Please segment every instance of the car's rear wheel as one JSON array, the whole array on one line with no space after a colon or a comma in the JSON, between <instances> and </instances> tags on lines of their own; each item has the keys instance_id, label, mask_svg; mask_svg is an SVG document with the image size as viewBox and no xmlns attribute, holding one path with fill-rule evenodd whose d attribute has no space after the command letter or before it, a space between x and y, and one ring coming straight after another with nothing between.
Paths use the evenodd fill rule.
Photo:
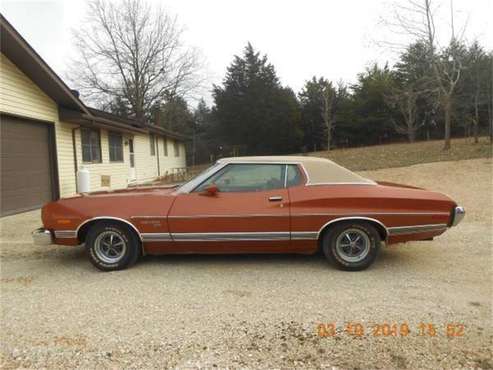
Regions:
<instances>
[{"instance_id":1,"label":"car's rear wheel","mask_svg":"<svg viewBox=\"0 0 493 370\"><path fill-rule=\"evenodd\" d=\"M88 232L85 243L88 251L89 258L92 264L99 269L105 271L111 271L125 269L136 263L140 253L140 242L137 236L125 226L117 223L99 222L91 227Z\"/></svg>"},{"instance_id":2,"label":"car's rear wheel","mask_svg":"<svg viewBox=\"0 0 493 370\"><path fill-rule=\"evenodd\" d=\"M362 270L368 268L374 261L378 253L381 242L379 233L371 224L364 222L344 222L333 226L325 231L322 240L322 248L326 257L340 269L354 271Z\"/></svg>"}]
</instances>

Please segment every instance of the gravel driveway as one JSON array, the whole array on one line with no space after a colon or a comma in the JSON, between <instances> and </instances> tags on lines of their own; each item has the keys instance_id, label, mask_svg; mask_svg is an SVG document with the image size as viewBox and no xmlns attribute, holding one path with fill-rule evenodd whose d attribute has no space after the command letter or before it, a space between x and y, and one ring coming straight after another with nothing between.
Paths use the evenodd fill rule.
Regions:
<instances>
[{"instance_id":1,"label":"gravel driveway","mask_svg":"<svg viewBox=\"0 0 493 370\"><path fill-rule=\"evenodd\" d=\"M467 214L462 224L433 241L415 242L384 248L376 262L369 270L355 273L338 271L327 264L321 256L179 256L147 257L130 270L108 273L99 272L90 265L81 247L37 247L30 242L30 231L39 225L39 210L1 219L1 359L3 368L59 368L63 367L96 368L218 367L281 368L293 367L354 369L359 368L493 368L492 351L492 227L493 191L491 158L455 162L442 162L368 172L371 178L417 185L447 193L466 208ZM319 323L336 324L335 336L318 336ZM398 324L397 329L375 337L374 325ZM410 332L406 335L401 330L402 323L407 323ZM447 336L447 323L451 334L459 336Z\"/></svg>"}]
</instances>

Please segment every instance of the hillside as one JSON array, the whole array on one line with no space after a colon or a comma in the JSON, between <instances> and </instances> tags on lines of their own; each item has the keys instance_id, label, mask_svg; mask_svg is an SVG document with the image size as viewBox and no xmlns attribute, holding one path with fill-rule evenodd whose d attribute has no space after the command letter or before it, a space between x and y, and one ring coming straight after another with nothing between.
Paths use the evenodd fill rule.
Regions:
<instances>
[{"instance_id":1,"label":"hillside","mask_svg":"<svg viewBox=\"0 0 493 370\"><path fill-rule=\"evenodd\" d=\"M329 152L325 151L306 153L305 155L328 158L345 167L354 171L370 170L395 167L403 167L423 163L492 157L492 152L493 146L489 144L489 138L482 137L478 144L473 144L473 138L463 139L456 139L452 140L452 148L448 151L443 151L443 141L427 141L412 143L408 143L390 144L357 148L339 149L332 150Z\"/></svg>"}]
</instances>

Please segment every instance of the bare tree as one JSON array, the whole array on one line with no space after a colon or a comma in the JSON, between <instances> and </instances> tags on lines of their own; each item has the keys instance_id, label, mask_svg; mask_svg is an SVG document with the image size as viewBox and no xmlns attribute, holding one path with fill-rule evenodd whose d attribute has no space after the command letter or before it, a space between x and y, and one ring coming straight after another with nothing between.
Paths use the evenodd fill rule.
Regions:
<instances>
[{"instance_id":1,"label":"bare tree","mask_svg":"<svg viewBox=\"0 0 493 370\"><path fill-rule=\"evenodd\" d=\"M128 110L138 119L142 119L152 111L153 107L158 106L166 94L184 95L196 88L200 82L199 74L200 64L197 51L184 46L181 41L181 30L178 26L176 19L171 17L161 9L154 9L144 0L120 0L116 2L105 0L92 0L88 3L89 9L87 19L81 29L74 31L75 44L78 50L78 57L72 65L71 79L84 97L103 108L116 100L128 106Z\"/></svg>"},{"instance_id":2,"label":"bare tree","mask_svg":"<svg viewBox=\"0 0 493 370\"><path fill-rule=\"evenodd\" d=\"M473 126L474 142L476 145L479 141L479 126L479 114L480 92L481 94L480 85L480 81L477 75L477 73L475 77L476 77L474 89L474 103L473 101L474 109L474 115L472 121Z\"/></svg>"},{"instance_id":3,"label":"bare tree","mask_svg":"<svg viewBox=\"0 0 493 370\"><path fill-rule=\"evenodd\" d=\"M445 139L444 150L450 149L451 145L451 122L453 105L453 100L457 85L460 79L463 66L459 53L460 45L454 40L452 40L450 46L442 56L433 57L432 63L439 89L439 97L442 109L444 113L444 141Z\"/></svg>"},{"instance_id":4,"label":"bare tree","mask_svg":"<svg viewBox=\"0 0 493 370\"><path fill-rule=\"evenodd\" d=\"M489 126L490 144L493 144L493 52L490 52L489 55L490 64L489 69L488 87L486 91L488 110Z\"/></svg>"},{"instance_id":5,"label":"bare tree","mask_svg":"<svg viewBox=\"0 0 493 370\"><path fill-rule=\"evenodd\" d=\"M477 41L474 41L468 51L468 69L466 72L466 82L470 91L470 102L473 112L469 112L468 116L469 120L468 125L472 126L474 138L474 143L479 143L480 105L487 102L488 78L489 73L488 68L488 64L489 58Z\"/></svg>"},{"instance_id":6,"label":"bare tree","mask_svg":"<svg viewBox=\"0 0 493 370\"><path fill-rule=\"evenodd\" d=\"M428 61L428 54L427 47L421 40L408 46L405 52L401 54L399 62L395 66L395 70L392 72L393 78L389 79L390 83L387 88L388 92L384 94L384 99L387 104L393 111L397 110L400 119L391 119L396 132L407 136L409 142L415 142L417 131L427 123L430 117L431 111L437 108L436 99L437 91Z\"/></svg>"},{"instance_id":7,"label":"bare tree","mask_svg":"<svg viewBox=\"0 0 493 370\"><path fill-rule=\"evenodd\" d=\"M450 8L451 12L451 40L448 48L442 51L442 56L438 54L435 38L435 22L433 13L431 0L422 0L424 4L420 7L424 13L425 19L425 27L430 57L430 62L437 82L441 107L444 113L444 150L450 149L451 143L451 125L453 97L460 78L463 67L460 57L459 52L460 45L455 35L453 4L452 0Z\"/></svg>"},{"instance_id":8,"label":"bare tree","mask_svg":"<svg viewBox=\"0 0 493 370\"><path fill-rule=\"evenodd\" d=\"M385 100L390 107L397 108L404 119L404 124L392 118L393 125L396 132L407 136L410 143L414 142L416 138L416 133L425 123L426 121L418 122L417 118L418 108L417 100L422 96L423 92L414 88L413 86L406 86L402 88L393 88L390 93L385 96Z\"/></svg>"},{"instance_id":9,"label":"bare tree","mask_svg":"<svg viewBox=\"0 0 493 370\"><path fill-rule=\"evenodd\" d=\"M396 30L401 34L405 34L425 43L429 54L429 60L437 86L440 105L444 114L444 151L450 148L451 121L452 117L453 100L463 67L460 51L461 47L460 38L462 37L457 35L455 30L453 4L451 0L450 5L450 13L451 35L449 45L445 48L441 48L437 42L434 11L432 0L409 0L404 4L399 4L395 5L393 16L393 20L385 22L387 26ZM460 33L462 35L465 31L465 25Z\"/></svg>"},{"instance_id":10,"label":"bare tree","mask_svg":"<svg viewBox=\"0 0 493 370\"><path fill-rule=\"evenodd\" d=\"M490 52L489 55L490 64L489 69L489 74L490 72L489 78L487 84L488 84L487 93L487 102L489 122L489 128L490 144L493 144L493 52Z\"/></svg>"},{"instance_id":11,"label":"bare tree","mask_svg":"<svg viewBox=\"0 0 493 370\"><path fill-rule=\"evenodd\" d=\"M327 150L328 152L331 148L332 135L334 116L334 107L335 93L333 88L331 82L326 81L326 83L323 83L321 87L321 117L325 126L327 135Z\"/></svg>"}]
</instances>

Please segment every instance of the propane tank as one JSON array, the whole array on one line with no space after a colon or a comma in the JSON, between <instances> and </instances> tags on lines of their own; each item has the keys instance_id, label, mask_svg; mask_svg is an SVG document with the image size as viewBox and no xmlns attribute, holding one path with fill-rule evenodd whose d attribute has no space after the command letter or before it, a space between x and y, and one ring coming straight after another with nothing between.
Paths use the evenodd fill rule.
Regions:
<instances>
[{"instance_id":1,"label":"propane tank","mask_svg":"<svg viewBox=\"0 0 493 370\"><path fill-rule=\"evenodd\" d=\"M89 170L84 167L82 167L78 170L77 175L77 187L78 193L86 193L90 192L90 175Z\"/></svg>"}]
</instances>

